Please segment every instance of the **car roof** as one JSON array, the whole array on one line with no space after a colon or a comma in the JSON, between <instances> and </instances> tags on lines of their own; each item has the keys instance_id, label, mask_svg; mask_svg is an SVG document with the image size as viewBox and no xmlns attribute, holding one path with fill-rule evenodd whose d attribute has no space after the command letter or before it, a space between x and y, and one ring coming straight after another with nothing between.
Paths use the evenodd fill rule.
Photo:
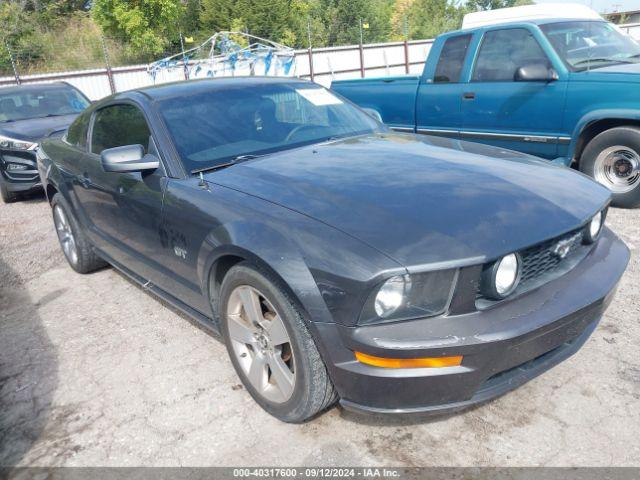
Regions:
<instances>
[{"instance_id":1,"label":"car roof","mask_svg":"<svg viewBox=\"0 0 640 480\"><path fill-rule=\"evenodd\" d=\"M471 34L476 32L480 32L488 30L521 27L528 25L543 25L560 23L573 22L607 23L606 20L571 18L549 18L545 19L532 19L501 23L497 23L490 25L476 26L444 33L439 37L446 38L463 34Z\"/></svg>"},{"instance_id":2,"label":"car roof","mask_svg":"<svg viewBox=\"0 0 640 480\"><path fill-rule=\"evenodd\" d=\"M210 78L176 82L140 88L116 95L116 98L120 98L125 97L129 94L140 93L153 100L162 100L182 96L241 87L248 87L267 84L277 84L310 85L309 81L296 78L284 77L270 77L252 76L250 77L230 77Z\"/></svg>"},{"instance_id":3,"label":"car roof","mask_svg":"<svg viewBox=\"0 0 640 480\"><path fill-rule=\"evenodd\" d=\"M46 83L24 84L4 87L0 87L0 94L8 94L26 92L34 92L41 91L45 89L53 89L57 88L64 89L76 89L73 86L65 82L52 82L50 83Z\"/></svg>"}]
</instances>

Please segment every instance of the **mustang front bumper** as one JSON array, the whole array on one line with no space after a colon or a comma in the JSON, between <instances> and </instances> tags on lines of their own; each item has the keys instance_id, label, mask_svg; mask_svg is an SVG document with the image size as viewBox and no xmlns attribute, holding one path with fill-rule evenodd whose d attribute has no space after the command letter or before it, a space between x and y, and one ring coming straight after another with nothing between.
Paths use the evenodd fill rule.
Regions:
<instances>
[{"instance_id":1,"label":"mustang front bumper","mask_svg":"<svg viewBox=\"0 0 640 480\"><path fill-rule=\"evenodd\" d=\"M627 247L610 230L605 229L596 245L578 265L562 276L516 298L504 301L484 310L478 310L464 315L435 317L388 324L350 328L332 324L315 324L320 336L331 377L345 408L377 413L449 412L488 400L515 388L556 365L577 351L592 333L610 302L630 257ZM387 358L437 357L463 355L462 365L453 367L397 369L370 366L355 360L354 351Z\"/></svg>"}]
</instances>

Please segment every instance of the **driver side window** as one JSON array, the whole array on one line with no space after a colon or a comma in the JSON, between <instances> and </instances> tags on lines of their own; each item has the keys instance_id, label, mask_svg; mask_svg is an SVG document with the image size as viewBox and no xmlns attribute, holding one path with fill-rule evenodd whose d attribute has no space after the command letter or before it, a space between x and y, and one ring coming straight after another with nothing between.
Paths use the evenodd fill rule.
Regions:
<instances>
[{"instance_id":1,"label":"driver side window","mask_svg":"<svg viewBox=\"0 0 640 480\"><path fill-rule=\"evenodd\" d=\"M537 41L529 30L520 28L490 31L485 33L476 62L472 82L512 82L518 69L524 66L532 64L541 64L551 67L549 60Z\"/></svg>"},{"instance_id":2,"label":"driver side window","mask_svg":"<svg viewBox=\"0 0 640 480\"><path fill-rule=\"evenodd\" d=\"M96 112L93 125L91 143L91 151L96 154L100 154L103 150L116 147L130 145L142 145L146 154L149 150L151 133L143 114L137 107L127 104L109 106L101 109Z\"/></svg>"}]
</instances>

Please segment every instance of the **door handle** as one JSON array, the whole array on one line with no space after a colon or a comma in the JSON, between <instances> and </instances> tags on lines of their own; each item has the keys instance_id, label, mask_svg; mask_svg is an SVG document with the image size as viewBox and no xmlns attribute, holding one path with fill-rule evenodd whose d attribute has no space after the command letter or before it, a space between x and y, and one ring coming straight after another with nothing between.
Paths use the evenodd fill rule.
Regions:
<instances>
[{"instance_id":1,"label":"door handle","mask_svg":"<svg viewBox=\"0 0 640 480\"><path fill-rule=\"evenodd\" d=\"M463 98L469 100L475 99L475 92L464 92L463 94Z\"/></svg>"}]
</instances>

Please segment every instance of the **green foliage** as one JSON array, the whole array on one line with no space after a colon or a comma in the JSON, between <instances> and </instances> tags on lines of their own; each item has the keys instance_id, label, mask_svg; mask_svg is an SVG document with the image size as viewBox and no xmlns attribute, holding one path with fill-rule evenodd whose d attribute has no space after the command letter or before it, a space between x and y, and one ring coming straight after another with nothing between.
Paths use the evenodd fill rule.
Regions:
<instances>
[{"instance_id":1,"label":"green foliage","mask_svg":"<svg viewBox=\"0 0 640 480\"><path fill-rule=\"evenodd\" d=\"M125 42L130 50L149 55L159 55L166 51L170 45L179 43L179 29L183 13L183 4L176 0L93 0L92 15L95 21L107 35Z\"/></svg>"},{"instance_id":2,"label":"green foliage","mask_svg":"<svg viewBox=\"0 0 640 480\"><path fill-rule=\"evenodd\" d=\"M472 10L490 10L510 7L514 6L517 0L470 0L468 3L468 7Z\"/></svg>"},{"instance_id":3,"label":"green foliage","mask_svg":"<svg viewBox=\"0 0 640 480\"><path fill-rule=\"evenodd\" d=\"M468 11L463 7L457 7L446 0L415 0L408 9L407 14L407 19L410 38L433 38L441 33L460 28L463 16Z\"/></svg>"},{"instance_id":4,"label":"green foliage","mask_svg":"<svg viewBox=\"0 0 640 480\"><path fill-rule=\"evenodd\" d=\"M195 40L187 48L197 45L216 32L223 30L243 31L299 48L354 44L361 42L370 43L404 39L432 38L445 31L459 28L463 15L468 11L532 3L532 0L470 0L460 7L460 0L93 0L91 12L84 11L85 0L0 0L0 24L4 26L0 39L6 38L16 58L21 73L103 67L105 63L103 44L107 47L110 64L117 65L148 62L180 51L180 33ZM0 74L11 74L11 66L6 48L0 44Z\"/></svg>"}]
</instances>

